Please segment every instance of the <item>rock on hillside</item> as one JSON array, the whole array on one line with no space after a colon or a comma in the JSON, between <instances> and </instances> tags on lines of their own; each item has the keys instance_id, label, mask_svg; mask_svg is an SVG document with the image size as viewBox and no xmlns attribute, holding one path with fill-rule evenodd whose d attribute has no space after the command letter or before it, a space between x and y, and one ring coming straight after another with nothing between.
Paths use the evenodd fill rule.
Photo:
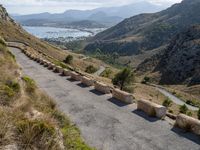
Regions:
<instances>
[{"instance_id":1,"label":"rock on hillside","mask_svg":"<svg viewBox=\"0 0 200 150\"><path fill-rule=\"evenodd\" d=\"M13 21L9 16L5 8L4 7L3 8L1 4L0 7L0 18L1 20L12 21L13 23Z\"/></svg>"},{"instance_id":2,"label":"rock on hillside","mask_svg":"<svg viewBox=\"0 0 200 150\"><path fill-rule=\"evenodd\" d=\"M179 34L172 40L167 48L162 51L162 53L155 55L149 59L147 59L142 63L138 66L137 71L138 73L142 73L148 72L153 73L158 72L161 74L160 81L161 84L176 84L187 83L191 85L200 84L200 25L196 25L183 32Z\"/></svg>"},{"instance_id":3,"label":"rock on hillside","mask_svg":"<svg viewBox=\"0 0 200 150\"><path fill-rule=\"evenodd\" d=\"M126 19L122 22L115 26L98 34L93 38L88 41L88 45L85 48L85 50L91 52L95 50L96 48L100 48L102 52L117 52L123 55L128 55L140 53L141 51L150 50L157 48L163 45L168 44L170 40L173 36L186 28L190 27L191 25L200 23L200 0L183 0L182 3L176 4L169 8L163 11L157 13L147 14L142 14Z\"/></svg>"}]
</instances>

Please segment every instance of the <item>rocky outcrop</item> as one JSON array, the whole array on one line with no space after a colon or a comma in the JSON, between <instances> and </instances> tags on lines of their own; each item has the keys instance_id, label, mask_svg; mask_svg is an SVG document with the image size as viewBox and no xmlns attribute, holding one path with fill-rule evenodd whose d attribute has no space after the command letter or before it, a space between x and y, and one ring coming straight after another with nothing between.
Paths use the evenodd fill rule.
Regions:
<instances>
[{"instance_id":1,"label":"rocky outcrop","mask_svg":"<svg viewBox=\"0 0 200 150\"><path fill-rule=\"evenodd\" d=\"M144 74L142 73L148 72L152 73L159 72L161 76L159 82L162 84L177 84L186 83L191 85L200 84L200 25L196 25L183 32L179 34L174 38L172 40L167 48L163 50L160 54L155 55L149 59L146 59L143 63L138 66L137 71L140 74Z\"/></svg>"}]
</instances>

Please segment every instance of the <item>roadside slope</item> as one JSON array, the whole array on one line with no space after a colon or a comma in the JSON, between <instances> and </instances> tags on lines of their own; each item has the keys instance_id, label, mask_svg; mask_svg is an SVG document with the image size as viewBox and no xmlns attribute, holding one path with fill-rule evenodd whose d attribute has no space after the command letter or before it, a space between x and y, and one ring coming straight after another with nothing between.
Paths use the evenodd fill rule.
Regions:
<instances>
[{"instance_id":1,"label":"roadside slope","mask_svg":"<svg viewBox=\"0 0 200 150\"><path fill-rule=\"evenodd\" d=\"M22 71L17 64L15 58L7 48L4 40L0 37L0 101L0 149L13 149L17 150L24 149L47 149L51 150L78 149L90 149L83 141L81 137L78 129L70 122L68 118L58 111L55 103L46 93L39 90L34 81L30 78L28 76L24 76Z\"/></svg>"}]
</instances>

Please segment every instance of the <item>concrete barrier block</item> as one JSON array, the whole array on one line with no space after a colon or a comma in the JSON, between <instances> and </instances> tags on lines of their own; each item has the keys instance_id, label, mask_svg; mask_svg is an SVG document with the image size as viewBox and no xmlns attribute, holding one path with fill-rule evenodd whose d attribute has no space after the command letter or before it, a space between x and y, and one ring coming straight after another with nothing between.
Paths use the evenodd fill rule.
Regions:
<instances>
[{"instance_id":1,"label":"concrete barrier block","mask_svg":"<svg viewBox=\"0 0 200 150\"><path fill-rule=\"evenodd\" d=\"M130 104L134 103L134 99L133 95L124 91L122 91L118 89L114 89L112 92L112 96L117 99L128 104Z\"/></svg>"},{"instance_id":2,"label":"concrete barrier block","mask_svg":"<svg viewBox=\"0 0 200 150\"><path fill-rule=\"evenodd\" d=\"M160 119L165 117L166 115L167 110L166 107L156 104L150 101L144 100L139 100L137 104L137 109L140 110L144 111L146 113L150 116L156 117L160 118Z\"/></svg>"},{"instance_id":3,"label":"concrete barrier block","mask_svg":"<svg viewBox=\"0 0 200 150\"><path fill-rule=\"evenodd\" d=\"M71 71L66 69L63 70L63 75L66 76L70 76L71 75Z\"/></svg>"},{"instance_id":4,"label":"concrete barrier block","mask_svg":"<svg viewBox=\"0 0 200 150\"><path fill-rule=\"evenodd\" d=\"M95 82L95 84L94 85L96 90L105 94L107 94L111 93L111 88L107 85L103 83L99 82Z\"/></svg>"},{"instance_id":5,"label":"concrete barrier block","mask_svg":"<svg viewBox=\"0 0 200 150\"><path fill-rule=\"evenodd\" d=\"M75 72L72 72L70 73L71 79L78 81L81 81L81 75L79 75L79 74Z\"/></svg>"},{"instance_id":6,"label":"concrete barrier block","mask_svg":"<svg viewBox=\"0 0 200 150\"><path fill-rule=\"evenodd\" d=\"M200 135L200 120L198 120L196 119L183 114L179 114L176 119L175 126L176 126L185 130L190 131L198 135Z\"/></svg>"},{"instance_id":7,"label":"concrete barrier block","mask_svg":"<svg viewBox=\"0 0 200 150\"><path fill-rule=\"evenodd\" d=\"M44 59L41 59L40 62L41 65L44 65L45 61Z\"/></svg>"},{"instance_id":8,"label":"concrete barrier block","mask_svg":"<svg viewBox=\"0 0 200 150\"><path fill-rule=\"evenodd\" d=\"M59 66L56 66L55 69L55 71L59 73L63 73L63 68Z\"/></svg>"},{"instance_id":9,"label":"concrete barrier block","mask_svg":"<svg viewBox=\"0 0 200 150\"><path fill-rule=\"evenodd\" d=\"M94 84L94 80L91 79L87 77L83 76L81 80L81 83L87 86L93 86Z\"/></svg>"},{"instance_id":10,"label":"concrete barrier block","mask_svg":"<svg viewBox=\"0 0 200 150\"><path fill-rule=\"evenodd\" d=\"M49 67L47 68L53 70L54 70L56 66L54 65L56 64L50 63Z\"/></svg>"}]
</instances>

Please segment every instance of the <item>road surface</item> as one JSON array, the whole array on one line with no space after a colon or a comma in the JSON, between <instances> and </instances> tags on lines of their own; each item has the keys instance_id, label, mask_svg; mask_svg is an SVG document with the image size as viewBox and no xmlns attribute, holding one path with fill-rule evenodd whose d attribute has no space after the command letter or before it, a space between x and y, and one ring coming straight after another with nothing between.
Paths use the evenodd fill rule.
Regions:
<instances>
[{"instance_id":1,"label":"road surface","mask_svg":"<svg viewBox=\"0 0 200 150\"><path fill-rule=\"evenodd\" d=\"M92 75L99 76L100 76L102 72L103 73L105 71L105 67L104 66L100 66L99 70Z\"/></svg>"},{"instance_id":2,"label":"road surface","mask_svg":"<svg viewBox=\"0 0 200 150\"><path fill-rule=\"evenodd\" d=\"M34 79L41 90L43 90L54 99L57 104L58 108L71 118L71 119L77 126L80 130L83 137L90 146L95 147L100 150L200 150L200 137L190 133L186 133L179 129L172 127L168 122L147 117L144 113L136 110L135 104L130 105L126 105L116 100L111 98L111 95L103 95L94 90L92 87L85 87L78 82L74 82L67 78L54 73L26 57L19 49L14 48L10 48L12 52L16 57L17 62L21 65L24 73Z\"/></svg>"},{"instance_id":3,"label":"road surface","mask_svg":"<svg viewBox=\"0 0 200 150\"><path fill-rule=\"evenodd\" d=\"M197 107L195 107L187 104L182 100L172 94L164 89L157 87L156 87L158 91L159 91L171 100L175 103L179 105L184 105L185 104L188 108L189 109L194 111L198 111L200 109Z\"/></svg>"}]
</instances>

